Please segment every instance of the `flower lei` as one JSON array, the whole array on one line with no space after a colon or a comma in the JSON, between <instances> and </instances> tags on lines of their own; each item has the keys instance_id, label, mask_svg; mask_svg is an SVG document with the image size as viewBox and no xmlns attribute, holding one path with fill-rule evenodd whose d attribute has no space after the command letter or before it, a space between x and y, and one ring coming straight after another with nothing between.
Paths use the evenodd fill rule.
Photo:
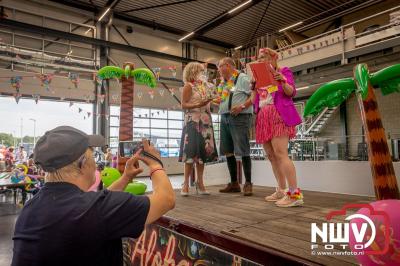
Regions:
<instances>
[{"instance_id":1,"label":"flower lei","mask_svg":"<svg viewBox=\"0 0 400 266\"><path fill-rule=\"evenodd\" d=\"M289 191L286 193L290 198L295 199L297 200L302 198L302 194L299 188L298 188L292 193Z\"/></svg>"},{"instance_id":2,"label":"flower lei","mask_svg":"<svg viewBox=\"0 0 400 266\"><path fill-rule=\"evenodd\" d=\"M239 71L235 70L234 71L232 74L232 75L229 80L225 82L223 79L222 79L217 88L217 91L220 96L222 101L225 101L227 97L228 97L231 90L234 85L235 81L239 74Z\"/></svg>"}]
</instances>

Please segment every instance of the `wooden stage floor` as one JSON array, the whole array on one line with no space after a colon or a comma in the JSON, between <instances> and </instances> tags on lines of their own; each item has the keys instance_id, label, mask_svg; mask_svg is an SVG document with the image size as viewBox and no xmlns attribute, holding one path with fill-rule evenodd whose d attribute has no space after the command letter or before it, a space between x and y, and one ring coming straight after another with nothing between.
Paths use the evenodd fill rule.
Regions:
<instances>
[{"instance_id":1,"label":"wooden stage floor","mask_svg":"<svg viewBox=\"0 0 400 266\"><path fill-rule=\"evenodd\" d=\"M307 260L315 263L327 265L353 265L357 263L353 256L321 256L311 255L311 222L319 223L326 222L326 214L333 210L338 210L348 203L367 203L373 201L374 197L367 197L308 191L304 191L305 203L303 207L285 208L277 208L274 203L264 201L264 197L272 193L275 188L257 186L253 188L254 195L250 197L244 197L241 193L229 194L224 194L217 192L223 186L209 186L210 196L196 195L192 187L190 197L182 197L177 190L176 208L166 215L182 222L187 222L209 230L278 250Z\"/></svg>"}]
</instances>

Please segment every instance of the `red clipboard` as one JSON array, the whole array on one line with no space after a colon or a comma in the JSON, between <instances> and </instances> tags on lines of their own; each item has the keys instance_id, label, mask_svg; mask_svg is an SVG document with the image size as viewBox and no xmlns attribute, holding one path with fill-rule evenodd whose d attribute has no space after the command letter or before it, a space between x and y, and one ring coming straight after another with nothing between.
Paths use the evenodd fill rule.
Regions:
<instances>
[{"instance_id":1,"label":"red clipboard","mask_svg":"<svg viewBox=\"0 0 400 266\"><path fill-rule=\"evenodd\" d=\"M254 78L256 82L255 88L259 88L266 87L273 85L277 85L277 83L275 79L274 80L273 70L270 64L263 62L257 62L259 63L255 63L249 64Z\"/></svg>"}]
</instances>

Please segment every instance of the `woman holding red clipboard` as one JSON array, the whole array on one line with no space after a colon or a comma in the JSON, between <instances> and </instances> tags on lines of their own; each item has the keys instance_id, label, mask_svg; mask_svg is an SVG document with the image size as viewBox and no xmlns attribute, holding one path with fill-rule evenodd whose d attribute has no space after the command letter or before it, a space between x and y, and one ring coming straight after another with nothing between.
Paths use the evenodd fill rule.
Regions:
<instances>
[{"instance_id":1,"label":"woman holding red clipboard","mask_svg":"<svg viewBox=\"0 0 400 266\"><path fill-rule=\"evenodd\" d=\"M293 163L288 156L288 140L296 136L296 125L301 124L301 119L293 103L292 98L296 93L292 71L287 67L277 67L278 54L274 51L268 48L263 48L259 50L258 63L250 64L251 69L256 82L255 86L257 92L254 103L257 114L256 129L256 142L263 145L265 151L272 165L273 171L278 183L275 193L265 198L268 201L274 202L278 207L289 207L298 206L303 204L303 196L297 185L296 171Z\"/></svg>"}]
</instances>

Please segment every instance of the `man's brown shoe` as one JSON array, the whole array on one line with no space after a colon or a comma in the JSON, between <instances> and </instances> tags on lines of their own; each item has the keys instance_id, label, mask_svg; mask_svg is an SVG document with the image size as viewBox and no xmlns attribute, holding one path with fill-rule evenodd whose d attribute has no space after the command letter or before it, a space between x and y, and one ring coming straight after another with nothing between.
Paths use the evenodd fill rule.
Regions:
<instances>
[{"instance_id":1,"label":"man's brown shoe","mask_svg":"<svg viewBox=\"0 0 400 266\"><path fill-rule=\"evenodd\" d=\"M224 189L220 189L219 192L224 193L240 193L241 191L241 190L240 186L238 182L233 182L235 183L228 183L228 184Z\"/></svg>"},{"instance_id":2,"label":"man's brown shoe","mask_svg":"<svg viewBox=\"0 0 400 266\"><path fill-rule=\"evenodd\" d=\"M253 194L252 191L252 183L248 182L246 182L243 188L244 194L244 196L251 196Z\"/></svg>"}]
</instances>

